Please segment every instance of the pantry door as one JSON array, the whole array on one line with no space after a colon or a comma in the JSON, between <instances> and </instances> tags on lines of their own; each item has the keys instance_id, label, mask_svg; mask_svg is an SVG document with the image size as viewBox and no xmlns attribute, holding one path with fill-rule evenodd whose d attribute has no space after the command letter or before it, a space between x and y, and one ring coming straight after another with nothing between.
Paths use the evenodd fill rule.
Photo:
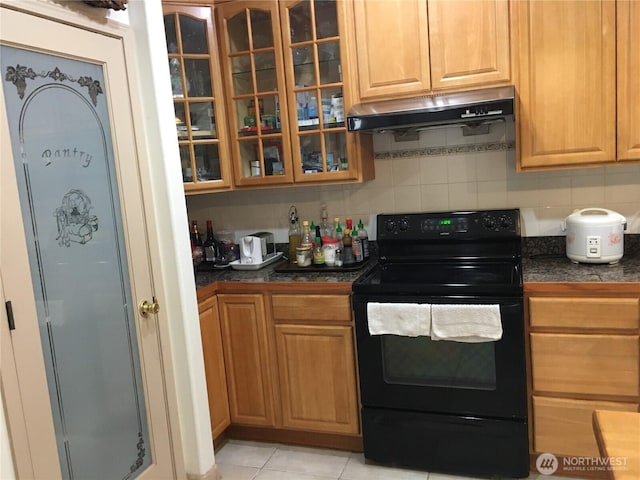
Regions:
<instances>
[{"instance_id":1,"label":"pantry door","mask_svg":"<svg viewBox=\"0 0 640 480\"><path fill-rule=\"evenodd\" d=\"M2 314L2 385L18 478L113 479L166 479L178 477L170 425L157 312L140 310L139 304L145 300L153 306L155 302L132 113L123 39L70 26L0 6L0 62L2 69L0 93L1 165L1 220L0 261L4 306Z\"/></svg>"}]
</instances>

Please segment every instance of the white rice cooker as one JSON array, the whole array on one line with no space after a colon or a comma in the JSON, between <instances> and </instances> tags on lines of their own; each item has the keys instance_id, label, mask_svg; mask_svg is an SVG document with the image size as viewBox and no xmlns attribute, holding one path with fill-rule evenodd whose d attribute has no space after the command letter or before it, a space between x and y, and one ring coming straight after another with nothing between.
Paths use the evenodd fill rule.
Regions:
<instances>
[{"instance_id":1,"label":"white rice cooker","mask_svg":"<svg viewBox=\"0 0 640 480\"><path fill-rule=\"evenodd\" d=\"M575 263L581 262L586 263L616 263L622 258L624 247L624 232L627 223L625 217L616 212L601 208L586 208L573 211L563 222L562 228L566 233L566 256Z\"/></svg>"}]
</instances>

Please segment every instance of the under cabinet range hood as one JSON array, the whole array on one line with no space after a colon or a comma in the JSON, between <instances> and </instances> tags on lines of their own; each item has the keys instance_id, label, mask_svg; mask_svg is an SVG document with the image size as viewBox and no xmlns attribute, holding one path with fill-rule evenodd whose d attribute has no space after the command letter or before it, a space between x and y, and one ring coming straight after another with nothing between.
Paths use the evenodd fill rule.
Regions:
<instances>
[{"instance_id":1,"label":"under cabinet range hood","mask_svg":"<svg viewBox=\"0 0 640 480\"><path fill-rule=\"evenodd\" d=\"M418 97L358 104L351 108L347 116L348 131L373 133L392 132L415 132L429 127L456 124L460 124L473 128L498 120L504 121L509 117L513 118L515 93L513 85L472 91L436 94Z\"/></svg>"}]
</instances>

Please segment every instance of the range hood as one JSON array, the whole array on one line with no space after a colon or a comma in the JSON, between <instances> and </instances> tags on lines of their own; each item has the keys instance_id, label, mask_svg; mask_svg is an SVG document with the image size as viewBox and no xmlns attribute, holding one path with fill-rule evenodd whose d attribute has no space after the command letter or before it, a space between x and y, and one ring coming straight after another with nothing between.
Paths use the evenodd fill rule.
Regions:
<instances>
[{"instance_id":1,"label":"range hood","mask_svg":"<svg viewBox=\"0 0 640 480\"><path fill-rule=\"evenodd\" d=\"M418 97L359 104L352 107L347 116L348 131L357 132L415 132L429 127L456 124L466 125L472 128L498 120L504 120L508 117L513 117L514 109L514 86L507 86L479 90L431 95Z\"/></svg>"}]
</instances>

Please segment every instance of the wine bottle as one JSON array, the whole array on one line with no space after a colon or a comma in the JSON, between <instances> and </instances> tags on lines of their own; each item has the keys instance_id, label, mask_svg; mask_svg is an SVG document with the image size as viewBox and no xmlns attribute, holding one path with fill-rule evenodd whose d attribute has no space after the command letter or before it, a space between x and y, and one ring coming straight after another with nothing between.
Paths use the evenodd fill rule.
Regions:
<instances>
[{"instance_id":1,"label":"wine bottle","mask_svg":"<svg viewBox=\"0 0 640 480\"><path fill-rule=\"evenodd\" d=\"M201 263L204 259L204 254L202 241L201 236L198 229L197 221L192 221L190 239L192 254L192 260L194 267Z\"/></svg>"},{"instance_id":2,"label":"wine bottle","mask_svg":"<svg viewBox=\"0 0 640 480\"><path fill-rule=\"evenodd\" d=\"M206 237L203 246L205 257L205 261L211 264L215 263L218 256L218 245L213 232L212 221L207 219Z\"/></svg>"}]
</instances>

